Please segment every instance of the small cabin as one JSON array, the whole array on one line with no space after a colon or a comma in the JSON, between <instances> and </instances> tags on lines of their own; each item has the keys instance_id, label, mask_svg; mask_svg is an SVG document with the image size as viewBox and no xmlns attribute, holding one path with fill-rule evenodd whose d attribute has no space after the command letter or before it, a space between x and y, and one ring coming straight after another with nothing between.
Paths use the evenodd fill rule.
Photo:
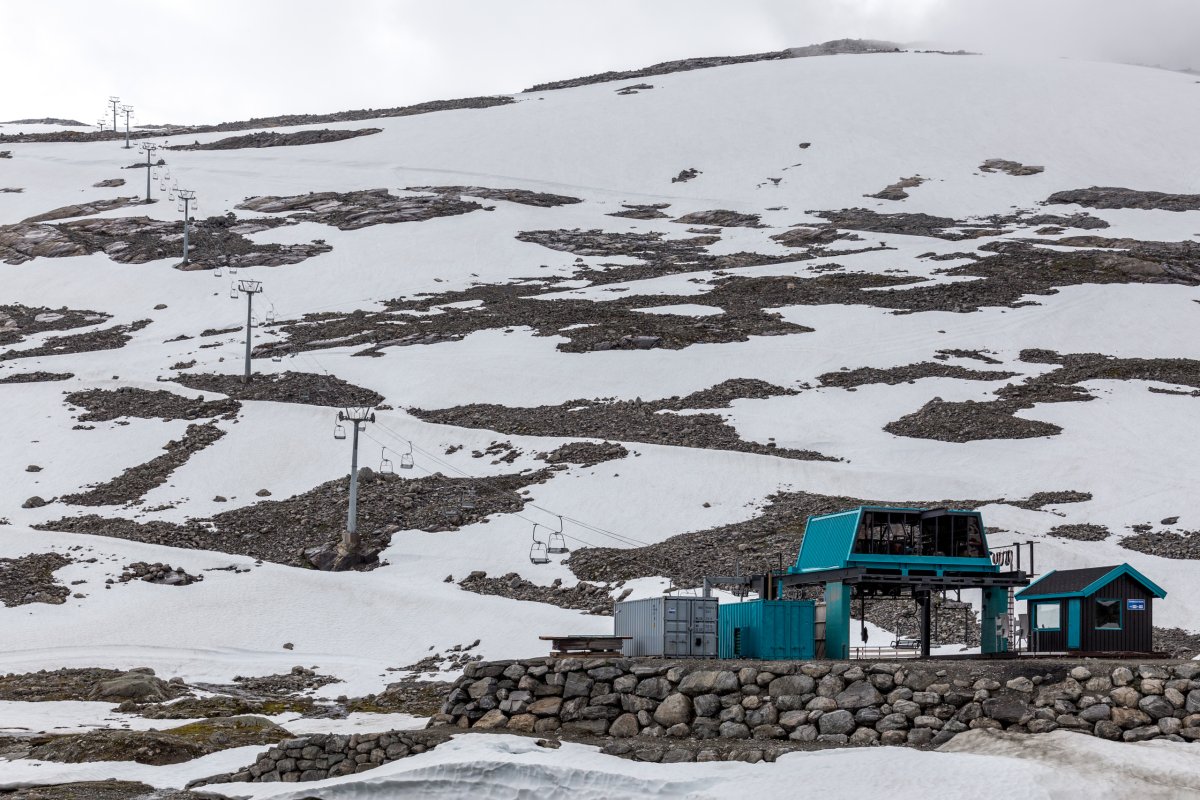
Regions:
<instances>
[{"instance_id":1,"label":"small cabin","mask_svg":"<svg viewBox=\"0 0 1200 800\"><path fill-rule=\"evenodd\" d=\"M863 506L847 511L808 518L796 564L787 571L792 574L834 569L865 568L871 571L894 571L904 575L941 575L947 572L999 572L990 557L981 515L973 511Z\"/></svg>"},{"instance_id":2,"label":"small cabin","mask_svg":"<svg viewBox=\"0 0 1200 800\"><path fill-rule=\"evenodd\" d=\"M1029 648L1036 652L1152 652L1153 600L1165 597L1167 593L1128 564L1049 572L1015 595L1016 599L1027 601L1029 611Z\"/></svg>"}]
</instances>

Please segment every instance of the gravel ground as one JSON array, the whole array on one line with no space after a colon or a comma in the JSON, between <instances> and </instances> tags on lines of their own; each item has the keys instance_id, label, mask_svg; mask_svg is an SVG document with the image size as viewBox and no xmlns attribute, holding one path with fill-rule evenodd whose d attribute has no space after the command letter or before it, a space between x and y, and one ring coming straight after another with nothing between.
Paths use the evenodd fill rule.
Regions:
<instances>
[{"instance_id":1,"label":"gravel ground","mask_svg":"<svg viewBox=\"0 0 1200 800\"><path fill-rule=\"evenodd\" d=\"M54 572L71 563L71 559L60 554L51 552L23 556L16 558L0 558L0 603L8 607L34 603L63 604L71 591L55 579Z\"/></svg>"}]
</instances>

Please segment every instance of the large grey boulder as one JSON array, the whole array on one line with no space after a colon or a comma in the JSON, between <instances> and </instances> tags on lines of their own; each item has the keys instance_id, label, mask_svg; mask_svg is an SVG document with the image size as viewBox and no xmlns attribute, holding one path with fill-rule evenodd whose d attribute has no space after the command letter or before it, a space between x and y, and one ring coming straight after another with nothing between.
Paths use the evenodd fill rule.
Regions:
<instances>
[{"instance_id":1,"label":"large grey boulder","mask_svg":"<svg viewBox=\"0 0 1200 800\"><path fill-rule=\"evenodd\" d=\"M837 694L834 699L840 709L855 710L869 706L881 704L883 697L875 686L864 680L860 680L851 684L845 689Z\"/></svg>"},{"instance_id":2,"label":"large grey boulder","mask_svg":"<svg viewBox=\"0 0 1200 800\"><path fill-rule=\"evenodd\" d=\"M139 703L151 703L164 702L172 698L170 688L166 681L156 677L152 669L139 668L114 678L96 683L88 697L94 700L112 700L119 701L132 700Z\"/></svg>"},{"instance_id":3,"label":"large grey boulder","mask_svg":"<svg viewBox=\"0 0 1200 800\"><path fill-rule=\"evenodd\" d=\"M814 691L816 684L813 678L803 674L782 676L771 681L768 687L768 692L772 697L776 697L808 694Z\"/></svg>"},{"instance_id":4,"label":"large grey boulder","mask_svg":"<svg viewBox=\"0 0 1200 800\"><path fill-rule=\"evenodd\" d=\"M726 670L700 670L687 675L680 681L678 691L686 695L693 696L715 693L720 694L738 691L740 687L738 677L734 672Z\"/></svg>"},{"instance_id":5,"label":"large grey boulder","mask_svg":"<svg viewBox=\"0 0 1200 800\"><path fill-rule=\"evenodd\" d=\"M852 714L848 710L841 709L822 714L817 724L821 734L849 734L855 729L855 722Z\"/></svg>"},{"instance_id":6,"label":"large grey boulder","mask_svg":"<svg viewBox=\"0 0 1200 800\"><path fill-rule=\"evenodd\" d=\"M666 728L679 724L690 724L693 714L693 705L691 699L686 695L674 693L662 701L654 712L653 717L656 722Z\"/></svg>"}]
</instances>

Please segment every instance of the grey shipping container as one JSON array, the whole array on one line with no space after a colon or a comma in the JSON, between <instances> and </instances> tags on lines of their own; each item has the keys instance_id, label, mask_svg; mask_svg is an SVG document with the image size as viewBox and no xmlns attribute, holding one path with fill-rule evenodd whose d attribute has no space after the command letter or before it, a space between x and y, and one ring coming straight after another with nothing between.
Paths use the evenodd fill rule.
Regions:
<instances>
[{"instance_id":1,"label":"grey shipping container","mask_svg":"<svg viewBox=\"0 0 1200 800\"><path fill-rule=\"evenodd\" d=\"M622 649L625 656L647 656L713 658L718 657L718 602L716 598L681 596L662 596L629 601L614 604L614 634L631 637L623 642Z\"/></svg>"}]
</instances>

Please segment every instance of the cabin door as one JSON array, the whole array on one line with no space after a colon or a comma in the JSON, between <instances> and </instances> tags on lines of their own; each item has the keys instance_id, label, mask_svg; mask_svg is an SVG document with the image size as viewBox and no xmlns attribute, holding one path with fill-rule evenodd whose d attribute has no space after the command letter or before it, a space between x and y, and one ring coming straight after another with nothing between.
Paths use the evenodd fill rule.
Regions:
<instances>
[{"instance_id":1,"label":"cabin door","mask_svg":"<svg viewBox=\"0 0 1200 800\"><path fill-rule=\"evenodd\" d=\"M1068 603L1067 636L1067 649L1072 650L1078 650L1081 646L1081 601L1077 598L1071 598Z\"/></svg>"}]
</instances>

